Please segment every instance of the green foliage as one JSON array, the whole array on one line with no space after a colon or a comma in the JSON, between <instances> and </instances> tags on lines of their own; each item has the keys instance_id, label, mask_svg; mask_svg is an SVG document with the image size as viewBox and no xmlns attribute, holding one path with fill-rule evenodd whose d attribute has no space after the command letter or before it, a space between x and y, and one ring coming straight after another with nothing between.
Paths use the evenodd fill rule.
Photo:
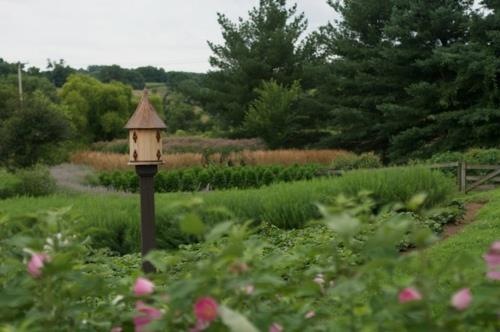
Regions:
<instances>
[{"instance_id":1,"label":"green foliage","mask_svg":"<svg viewBox=\"0 0 500 332\"><path fill-rule=\"evenodd\" d=\"M62 110L40 91L36 91L32 94L27 96L22 108L16 111L5 121L0 124L0 164L12 167L27 167L39 163L51 163L59 161L59 153L65 142L71 138L72 134L70 125Z\"/></svg>"},{"instance_id":2,"label":"green foliage","mask_svg":"<svg viewBox=\"0 0 500 332\"><path fill-rule=\"evenodd\" d=\"M209 127L209 120L207 116L199 106L193 105L185 96L178 92L168 93L166 99L165 110L166 122L168 125L167 131L171 133L175 133L180 130L188 132L198 132L203 131Z\"/></svg>"},{"instance_id":3,"label":"green foliage","mask_svg":"<svg viewBox=\"0 0 500 332\"><path fill-rule=\"evenodd\" d=\"M44 196L52 194L56 192L56 186L55 182L47 168L40 165L34 167L29 169L23 169L19 170L14 173L8 172L4 169L0 169L0 199L3 199L18 196L28 196L33 197Z\"/></svg>"},{"instance_id":4,"label":"green foliage","mask_svg":"<svg viewBox=\"0 0 500 332\"><path fill-rule=\"evenodd\" d=\"M263 0L249 12L249 18L245 20L241 19L236 23L231 22L229 18L223 14L218 13L218 22L221 27L224 40L223 44L219 45L209 42L213 55L209 60L214 70L208 73L204 85L207 91L201 96L205 110L221 121L226 128L239 128L243 122L247 111L251 103L257 96L255 89L259 87L263 81L269 81L273 79L280 84L289 85L300 78L305 57L304 49L298 42L308 26L303 13L297 13L297 6L288 8L284 0Z\"/></svg>"},{"instance_id":5,"label":"green foliage","mask_svg":"<svg viewBox=\"0 0 500 332\"><path fill-rule=\"evenodd\" d=\"M379 168L383 166L381 161L379 157L372 153L364 153L359 155L353 154L344 154L339 156L332 162L331 167L336 170L342 170L365 169L370 169Z\"/></svg>"},{"instance_id":6,"label":"green foliage","mask_svg":"<svg viewBox=\"0 0 500 332\"><path fill-rule=\"evenodd\" d=\"M61 95L61 99L63 104L66 108L67 115L71 120L80 138L88 141L109 140L124 135L126 132L123 128L134 108L131 88L122 83L116 82L105 84L91 77L79 74L75 74L70 76L62 88Z\"/></svg>"},{"instance_id":7,"label":"green foliage","mask_svg":"<svg viewBox=\"0 0 500 332\"><path fill-rule=\"evenodd\" d=\"M276 81L272 80L268 82L263 82L262 86L256 90L257 98L251 104L248 112L246 113L243 125L251 136L260 137L267 143L270 148L276 148L289 146L292 139L300 127L301 120L300 116L297 112L295 105L300 93L300 85L298 81L295 81L290 88L284 86L279 84Z\"/></svg>"},{"instance_id":8,"label":"green foliage","mask_svg":"<svg viewBox=\"0 0 500 332\"><path fill-rule=\"evenodd\" d=\"M278 182L287 182L311 179L311 178L319 176L320 167L316 165L306 165L300 166L296 165L291 167L283 166L252 166L222 167L212 166L202 169L198 167L169 171L163 171L159 172L155 186L158 192L198 191L206 188L215 189L220 189L237 188L241 189L250 188L256 188ZM138 189L137 175L133 172L113 171L115 172L104 172L99 174L99 181L101 185L115 189L136 192Z\"/></svg>"},{"instance_id":9,"label":"green foliage","mask_svg":"<svg viewBox=\"0 0 500 332\"><path fill-rule=\"evenodd\" d=\"M132 293L134 281L139 275L140 259L136 256L111 257L108 252L91 248L75 227L80 222L64 209L17 219L6 218L0 219L3 231L0 235L0 258L3 263L0 272L0 296L3 306L0 316L1 329L35 331L41 326L52 331L84 330L109 331L116 326L130 331L134 328L133 318L140 314L133 306L138 299L161 311L159 319L147 326L150 331L187 331L197 324L193 308L198 299L209 297L218 304L217 314L204 330L211 331L267 331L274 325L289 331L353 331L367 329L375 331L496 331L499 327L497 302L500 294L499 284L486 278L486 265L481 257L498 235L497 224L489 222L497 234L485 233L480 242L471 239L466 233L422 251L416 251L403 255L398 250L403 237L423 249L435 243L436 238L428 229L395 210L385 210L381 214L373 213L373 201L364 197L353 199L339 197L328 206L322 206L318 220L302 230L283 231L265 224L255 230L246 223L228 221L210 228L193 213L179 217L187 225L182 229L204 240L199 244L184 246L176 251L153 251L146 257L157 269L156 273L146 276L154 285L154 291L139 298ZM43 253L49 257L40 268L40 275L34 279L25 269L33 253ZM473 302L459 310L449 304L456 291L469 287ZM409 286L421 296L408 303L398 302L398 297ZM457 255L456 245L469 248L474 253ZM195 212L200 202L192 201L183 207ZM486 220L472 232L485 231ZM419 208L418 204L403 206L407 209Z\"/></svg>"},{"instance_id":10,"label":"green foliage","mask_svg":"<svg viewBox=\"0 0 500 332\"><path fill-rule=\"evenodd\" d=\"M454 162L463 161L472 164L487 164L496 165L500 164L500 149L471 149L464 152L445 152L436 154L431 157L428 161L432 163L439 163Z\"/></svg>"}]
</instances>

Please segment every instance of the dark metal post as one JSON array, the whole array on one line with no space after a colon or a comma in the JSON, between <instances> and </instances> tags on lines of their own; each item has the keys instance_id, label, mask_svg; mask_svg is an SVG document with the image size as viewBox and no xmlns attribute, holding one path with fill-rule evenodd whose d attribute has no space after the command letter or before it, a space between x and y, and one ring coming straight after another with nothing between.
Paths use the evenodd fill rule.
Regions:
<instances>
[{"instance_id":1,"label":"dark metal post","mask_svg":"<svg viewBox=\"0 0 500 332\"><path fill-rule=\"evenodd\" d=\"M158 165L136 165L136 172L139 176L141 208L141 238L142 254L143 258L152 250L156 248L155 233L155 214L154 191L154 177L157 173L158 169ZM152 264L143 260L142 268L145 273L149 273L154 272L154 268Z\"/></svg>"}]
</instances>

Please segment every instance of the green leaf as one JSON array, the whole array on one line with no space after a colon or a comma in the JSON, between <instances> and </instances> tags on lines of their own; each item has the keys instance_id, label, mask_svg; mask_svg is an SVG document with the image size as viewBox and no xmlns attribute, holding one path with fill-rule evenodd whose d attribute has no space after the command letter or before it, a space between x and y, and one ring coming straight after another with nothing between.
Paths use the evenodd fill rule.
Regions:
<instances>
[{"instance_id":1,"label":"green leaf","mask_svg":"<svg viewBox=\"0 0 500 332\"><path fill-rule=\"evenodd\" d=\"M233 332L258 332L258 329L252 324L248 321L246 317L237 312L232 310L225 306L219 306L219 313L221 317L224 324Z\"/></svg>"},{"instance_id":2,"label":"green leaf","mask_svg":"<svg viewBox=\"0 0 500 332\"><path fill-rule=\"evenodd\" d=\"M227 234L233 224L233 223L228 221L226 222L218 223L215 227L214 226L206 236L206 240L210 242L213 241L217 240L224 235Z\"/></svg>"},{"instance_id":3,"label":"green leaf","mask_svg":"<svg viewBox=\"0 0 500 332\"><path fill-rule=\"evenodd\" d=\"M186 215L181 219L180 224L180 230L184 233L188 235L200 236L201 235L205 232L206 227L205 225L198 215L191 213Z\"/></svg>"}]
</instances>

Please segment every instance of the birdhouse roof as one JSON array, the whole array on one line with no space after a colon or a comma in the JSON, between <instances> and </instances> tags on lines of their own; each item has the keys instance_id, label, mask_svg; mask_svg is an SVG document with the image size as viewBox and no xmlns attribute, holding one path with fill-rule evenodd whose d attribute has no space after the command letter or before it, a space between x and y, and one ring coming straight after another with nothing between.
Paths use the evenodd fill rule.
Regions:
<instances>
[{"instance_id":1,"label":"birdhouse roof","mask_svg":"<svg viewBox=\"0 0 500 332\"><path fill-rule=\"evenodd\" d=\"M159 116L151 103L150 103L148 95L148 91L149 90L145 89L142 97L138 105L136 110L127 123L125 127L127 129L165 129L166 127L165 123Z\"/></svg>"}]
</instances>

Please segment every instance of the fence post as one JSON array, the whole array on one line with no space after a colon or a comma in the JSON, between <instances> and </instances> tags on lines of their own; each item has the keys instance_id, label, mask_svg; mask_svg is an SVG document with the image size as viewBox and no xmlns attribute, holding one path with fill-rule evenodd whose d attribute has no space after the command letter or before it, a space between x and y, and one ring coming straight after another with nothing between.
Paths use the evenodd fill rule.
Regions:
<instances>
[{"instance_id":1,"label":"fence post","mask_svg":"<svg viewBox=\"0 0 500 332\"><path fill-rule=\"evenodd\" d=\"M465 193L466 193L466 183L467 169L467 165L465 161L461 161L458 165L458 176L459 188L460 192Z\"/></svg>"}]
</instances>

